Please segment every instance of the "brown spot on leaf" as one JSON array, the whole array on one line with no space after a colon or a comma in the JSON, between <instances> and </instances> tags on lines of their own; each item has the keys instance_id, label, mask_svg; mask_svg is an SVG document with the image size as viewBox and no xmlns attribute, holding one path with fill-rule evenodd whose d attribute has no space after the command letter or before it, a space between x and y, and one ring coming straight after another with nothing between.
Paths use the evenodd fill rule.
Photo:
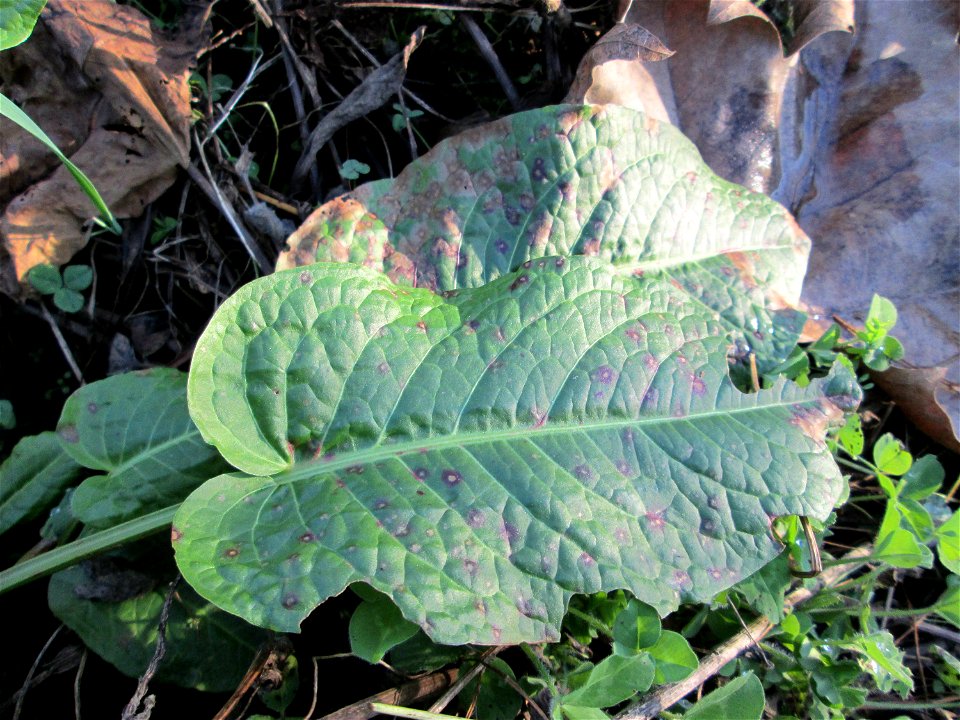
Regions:
<instances>
[{"instance_id":1,"label":"brown spot on leaf","mask_svg":"<svg viewBox=\"0 0 960 720\"><path fill-rule=\"evenodd\" d=\"M312 532L306 532L299 537L299 541L306 543L311 542L317 538Z\"/></svg>"},{"instance_id":2,"label":"brown spot on leaf","mask_svg":"<svg viewBox=\"0 0 960 720\"><path fill-rule=\"evenodd\" d=\"M236 547L232 547L223 552L224 557L229 559L236 558L239 554L239 549Z\"/></svg>"}]
</instances>

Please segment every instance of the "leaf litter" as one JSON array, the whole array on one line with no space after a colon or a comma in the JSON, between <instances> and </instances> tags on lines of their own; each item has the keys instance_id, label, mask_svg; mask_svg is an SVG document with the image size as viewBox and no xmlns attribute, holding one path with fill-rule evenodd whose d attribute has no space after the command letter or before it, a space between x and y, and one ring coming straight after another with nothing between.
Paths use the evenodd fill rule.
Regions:
<instances>
[{"instance_id":1,"label":"leaf litter","mask_svg":"<svg viewBox=\"0 0 960 720\"><path fill-rule=\"evenodd\" d=\"M960 193L958 107L956 32L959 11L956 4L842 0L826 3L798 3L795 12L796 31L785 58L777 30L751 2L633 2L625 21L645 28L676 53L668 58L645 57L628 61L586 57L567 100L623 104L672 122L697 144L709 166L724 178L768 194L788 207L814 242L802 300L825 328L833 314L857 322L875 292L892 299L900 312L898 330L909 360L888 377L874 376L912 421L945 446L960 452L956 426L960 415L960 342L956 310L960 303L960 233L955 202Z\"/></svg>"}]
</instances>

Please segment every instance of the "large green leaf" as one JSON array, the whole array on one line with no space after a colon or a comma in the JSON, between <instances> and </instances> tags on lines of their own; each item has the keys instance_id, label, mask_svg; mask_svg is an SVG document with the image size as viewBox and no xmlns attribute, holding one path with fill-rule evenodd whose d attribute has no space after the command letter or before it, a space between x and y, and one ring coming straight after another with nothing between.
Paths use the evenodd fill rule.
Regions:
<instances>
[{"instance_id":1,"label":"large green leaf","mask_svg":"<svg viewBox=\"0 0 960 720\"><path fill-rule=\"evenodd\" d=\"M167 368L156 368L112 377L81 387L66 401L57 430L63 447L76 461L89 468L107 472L86 479L73 494L72 509L78 519L89 525L104 527L178 502L205 480L229 468L215 450L204 443L188 412L186 400L186 374Z\"/></svg>"},{"instance_id":2,"label":"large green leaf","mask_svg":"<svg viewBox=\"0 0 960 720\"><path fill-rule=\"evenodd\" d=\"M135 677L143 674L155 651L161 613L168 587L132 569L110 567L111 559L99 559L67 569L52 576L48 592L48 600L52 613L79 635L85 644L128 676ZM267 638L265 632L221 611L181 584L174 597L166 630L166 653L159 667L158 680L214 692L230 691L235 688L255 655L259 644Z\"/></svg>"},{"instance_id":3,"label":"large green leaf","mask_svg":"<svg viewBox=\"0 0 960 720\"><path fill-rule=\"evenodd\" d=\"M14 47L25 41L32 34L34 27L47 0L0 0L0 51Z\"/></svg>"},{"instance_id":4,"label":"large green leaf","mask_svg":"<svg viewBox=\"0 0 960 720\"><path fill-rule=\"evenodd\" d=\"M188 387L190 410L200 430L243 474L220 475L190 495L176 515L173 534L179 567L190 584L219 606L266 627L292 631L317 604L359 580L392 597L406 617L442 643L509 643L555 639L570 595L623 587L664 613L683 600L705 600L764 565L780 551L768 528L772 517L796 513L825 519L839 496L843 481L823 441L825 428L859 400L855 377L841 369L803 389L784 381L758 394L741 394L728 377L724 329L701 304L662 279L613 276L607 262L585 257L543 258L482 287L441 295L397 286L381 274L350 264L323 264L274 274L243 287L221 307L197 345Z\"/></svg>"},{"instance_id":5,"label":"large green leaf","mask_svg":"<svg viewBox=\"0 0 960 720\"><path fill-rule=\"evenodd\" d=\"M619 272L663 276L711 308L722 319L739 356L754 349L762 372L784 359L795 344L804 319L793 307L798 302L810 242L785 209L771 199L718 178L703 161L695 146L675 128L634 111L614 106L556 106L513 115L450 138L407 167L394 181L376 181L319 208L289 240L290 249L278 261L278 269L320 261L352 261L387 271L395 281L442 291L481 285L519 267L525 261L549 255L587 254L609 260Z\"/></svg>"},{"instance_id":6,"label":"large green leaf","mask_svg":"<svg viewBox=\"0 0 960 720\"><path fill-rule=\"evenodd\" d=\"M19 522L35 517L56 501L64 489L82 476L83 470L61 447L56 434L48 432L23 438L13 449L10 456L0 465L0 533L5 532Z\"/></svg>"}]
</instances>

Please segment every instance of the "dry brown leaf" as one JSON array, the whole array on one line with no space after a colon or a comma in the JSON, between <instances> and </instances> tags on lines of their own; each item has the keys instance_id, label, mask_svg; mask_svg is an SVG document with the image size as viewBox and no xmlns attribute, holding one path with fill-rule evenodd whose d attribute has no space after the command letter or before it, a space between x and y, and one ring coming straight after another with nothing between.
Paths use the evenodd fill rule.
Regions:
<instances>
[{"instance_id":1,"label":"dry brown leaf","mask_svg":"<svg viewBox=\"0 0 960 720\"><path fill-rule=\"evenodd\" d=\"M179 40L162 39L142 12L105 0L50 0L32 37L26 43L0 56L0 79L4 89L90 178L117 217L135 217L173 182L177 165L185 165L189 157L190 96L187 78L199 44L199 33L194 29ZM38 142L4 122L4 140L0 148L0 181L4 190L0 203L6 205L0 224L0 233L7 256L2 259L6 290L16 292L12 278L20 279L36 263L65 264L85 243L83 224L97 212L70 175Z\"/></svg>"},{"instance_id":2,"label":"dry brown leaf","mask_svg":"<svg viewBox=\"0 0 960 720\"><path fill-rule=\"evenodd\" d=\"M569 100L626 104L677 124L700 148L710 167L728 179L768 193L788 207L815 242L803 298L811 311L828 319L833 313L861 323L874 291L892 299L901 316L894 334L904 342L908 360L920 367L901 371L918 374L915 382L889 383L894 398L918 425L924 424L931 406L915 388L919 383L935 383L925 395L936 394L946 409L937 416L948 437L957 438L945 419L960 417L960 396L944 390L960 381L958 310L960 306L960 270L957 201L960 194L958 105L958 52L955 40L960 6L950 0L905 2L834 0L796 3L797 33L789 48L795 55L783 57L775 28L750 3L743 0L635 1L627 20L643 25L677 53L667 61L620 61L582 66ZM935 380L937 366L947 367L945 384ZM856 20L857 35L848 35Z\"/></svg>"},{"instance_id":3,"label":"dry brown leaf","mask_svg":"<svg viewBox=\"0 0 960 720\"><path fill-rule=\"evenodd\" d=\"M917 427L932 439L956 453L960 453L960 442L957 438L957 416L949 414L944 406L956 403L956 398L960 391L957 385L946 380L946 367L922 368L904 367L906 368L892 368L882 373L875 373L872 377L891 397L898 398L898 404L903 406L904 402L903 398L912 398L909 402L912 412L912 420Z\"/></svg>"},{"instance_id":4,"label":"dry brown leaf","mask_svg":"<svg viewBox=\"0 0 960 720\"><path fill-rule=\"evenodd\" d=\"M956 39L960 6L950 1L901 3L877 1L857 3L857 37L830 36L802 51L807 74L797 84L800 113L786 134L797 138L776 196L791 207L814 242L804 296L811 306L860 321L874 291L891 299L900 311L895 334L904 343L907 361L918 367L902 369L887 390L918 426L929 426L931 397L936 394L946 409L938 415L957 446L955 430L943 421L960 417L960 394L947 392L933 369L945 366L947 383L960 383L960 269L957 201L960 196L960 123L957 79L960 69ZM925 394L916 391L925 381L933 384Z\"/></svg>"}]
</instances>

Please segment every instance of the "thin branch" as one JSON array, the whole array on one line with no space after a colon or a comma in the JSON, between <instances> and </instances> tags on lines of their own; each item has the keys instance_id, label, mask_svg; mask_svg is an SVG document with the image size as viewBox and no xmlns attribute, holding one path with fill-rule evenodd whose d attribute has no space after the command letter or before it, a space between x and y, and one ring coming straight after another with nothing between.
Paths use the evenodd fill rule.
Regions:
<instances>
[{"instance_id":1,"label":"thin branch","mask_svg":"<svg viewBox=\"0 0 960 720\"><path fill-rule=\"evenodd\" d=\"M776 625L767 618L762 616L752 622L747 628L718 646L702 660L697 670L682 681L662 687L649 695L638 705L633 706L616 716L617 720L651 720L702 685L726 665L767 635ZM810 587L801 587L788 594L784 601L784 610L788 611L811 598L822 589L835 584L867 563L873 548L860 546L844 558L845 562L825 570Z\"/></svg>"},{"instance_id":2,"label":"thin branch","mask_svg":"<svg viewBox=\"0 0 960 720\"><path fill-rule=\"evenodd\" d=\"M256 264L261 273L269 272L270 264L263 252L246 230L236 212L213 181L211 172L204 153L201 148L198 153L207 176L206 178L194 164L188 165L186 169L190 177L219 209L239 238L244 248Z\"/></svg>"},{"instance_id":3,"label":"thin branch","mask_svg":"<svg viewBox=\"0 0 960 720\"><path fill-rule=\"evenodd\" d=\"M48 639L36 657L21 688L18 692L18 698L12 718L12 720L18 720L27 693L40 662L42 658L65 625L61 623Z\"/></svg>"},{"instance_id":4,"label":"thin branch","mask_svg":"<svg viewBox=\"0 0 960 720\"><path fill-rule=\"evenodd\" d=\"M69 347L55 320L45 306L42 301L40 305L44 318L50 327L57 343L67 363L78 382L82 385L84 384L84 379L81 371L75 360Z\"/></svg>"},{"instance_id":5,"label":"thin branch","mask_svg":"<svg viewBox=\"0 0 960 720\"><path fill-rule=\"evenodd\" d=\"M148 686L156 672L166 652L166 629L169 619L169 615L175 593L181 577L179 572L175 579L171 582L163 604L157 629L158 633L157 641L154 653L148 666L139 680L135 692L123 711L121 720L148 720L155 702L155 696L147 696ZM140 712L141 704L144 709Z\"/></svg>"},{"instance_id":6,"label":"thin branch","mask_svg":"<svg viewBox=\"0 0 960 720\"><path fill-rule=\"evenodd\" d=\"M319 719L322 720L368 720L378 714L373 708L373 704L380 703L391 705L403 705L412 703L437 694L454 683L458 676L458 670L454 668L441 671L426 676L409 683L382 692L342 708Z\"/></svg>"},{"instance_id":7,"label":"thin branch","mask_svg":"<svg viewBox=\"0 0 960 720\"><path fill-rule=\"evenodd\" d=\"M469 682L485 669L485 661L494 656L501 651L504 647L491 647L482 654L477 663L473 668L459 677L455 683L435 702L429 707L429 712L434 713L440 713L463 689Z\"/></svg>"},{"instance_id":8,"label":"thin branch","mask_svg":"<svg viewBox=\"0 0 960 720\"><path fill-rule=\"evenodd\" d=\"M461 15L460 20L476 44L481 55L491 69L515 112L520 109L520 98L511 80L508 76L490 42L475 21L469 15Z\"/></svg>"}]
</instances>

